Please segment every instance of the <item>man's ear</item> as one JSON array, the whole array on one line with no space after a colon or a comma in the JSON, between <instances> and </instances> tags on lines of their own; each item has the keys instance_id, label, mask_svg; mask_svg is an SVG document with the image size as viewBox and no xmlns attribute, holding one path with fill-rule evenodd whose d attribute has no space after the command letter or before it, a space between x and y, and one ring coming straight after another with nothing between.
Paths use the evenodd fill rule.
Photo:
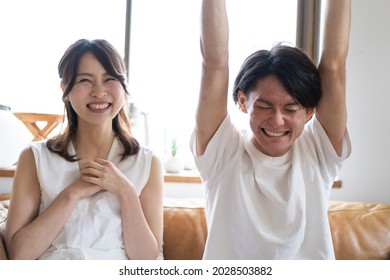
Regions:
<instances>
[{"instance_id":1,"label":"man's ear","mask_svg":"<svg viewBox=\"0 0 390 280\"><path fill-rule=\"evenodd\" d=\"M306 108L306 119L305 121L306 123L313 117L315 110L314 108Z\"/></svg>"},{"instance_id":2,"label":"man's ear","mask_svg":"<svg viewBox=\"0 0 390 280\"><path fill-rule=\"evenodd\" d=\"M242 91L239 91L238 94L238 101L239 107L242 112L247 113L247 99L245 95Z\"/></svg>"}]
</instances>

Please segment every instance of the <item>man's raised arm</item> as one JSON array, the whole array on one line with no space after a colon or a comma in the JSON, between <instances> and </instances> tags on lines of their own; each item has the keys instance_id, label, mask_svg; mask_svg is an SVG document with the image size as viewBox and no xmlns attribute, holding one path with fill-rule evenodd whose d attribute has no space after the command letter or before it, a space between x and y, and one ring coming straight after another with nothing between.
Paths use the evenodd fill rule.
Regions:
<instances>
[{"instance_id":1,"label":"man's raised arm","mask_svg":"<svg viewBox=\"0 0 390 280\"><path fill-rule=\"evenodd\" d=\"M321 78L323 95L316 109L316 115L321 124L324 128L336 152L340 155L342 147L342 140L345 133L347 120L346 97L346 62L349 43L350 23L351 5L350 0L328 0L326 13L323 43L323 49L319 66L319 70Z\"/></svg>"},{"instance_id":2,"label":"man's raised arm","mask_svg":"<svg viewBox=\"0 0 390 280\"><path fill-rule=\"evenodd\" d=\"M228 48L229 32L225 1L223 0L203 0L201 12L201 33L200 42L202 57L202 70L201 83L198 107L196 114L196 120L197 154L202 155L207 147L208 143L221 123L227 115L227 104L228 78L229 74L228 65Z\"/></svg>"}]
</instances>

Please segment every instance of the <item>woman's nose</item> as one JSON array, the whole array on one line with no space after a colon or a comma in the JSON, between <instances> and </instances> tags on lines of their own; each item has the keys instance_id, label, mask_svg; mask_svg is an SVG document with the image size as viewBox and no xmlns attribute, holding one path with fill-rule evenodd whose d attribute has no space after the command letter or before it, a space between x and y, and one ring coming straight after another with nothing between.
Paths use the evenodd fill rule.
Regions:
<instances>
[{"instance_id":1,"label":"woman's nose","mask_svg":"<svg viewBox=\"0 0 390 280\"><path fill-rule=\"evenodd\" d=\"M98 98L101 98L107 95L107 92L104 86L105 85L103 85L99 83L98 83L96 84L95 84L92 92L92 96L94 96Z\"/></svg>"}]
</instances>

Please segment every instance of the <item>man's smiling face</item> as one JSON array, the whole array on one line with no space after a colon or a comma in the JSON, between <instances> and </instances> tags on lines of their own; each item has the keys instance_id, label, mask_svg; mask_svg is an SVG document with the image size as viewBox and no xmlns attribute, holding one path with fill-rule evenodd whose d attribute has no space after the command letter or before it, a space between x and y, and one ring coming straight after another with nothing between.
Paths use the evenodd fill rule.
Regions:
<instances>
[{"instance_id":1,"label":"man's smiling face","mask_svg":"<svg viewBox=\"0 0 390 280\"><path fill-rule=\"evenodd\" d=\"M249 95L247 99L243 93L239 92L238 100L241 110L249 115L250 126L254 136L252 141L256 148L263 153L269 156L276 157L281 156L287 153L295 140L300 136L304 128L305 123L311 116L314 110L302 107L286 90L276 76L272 75L259 80L255 89Z\"/></svg>"}]
</instances>

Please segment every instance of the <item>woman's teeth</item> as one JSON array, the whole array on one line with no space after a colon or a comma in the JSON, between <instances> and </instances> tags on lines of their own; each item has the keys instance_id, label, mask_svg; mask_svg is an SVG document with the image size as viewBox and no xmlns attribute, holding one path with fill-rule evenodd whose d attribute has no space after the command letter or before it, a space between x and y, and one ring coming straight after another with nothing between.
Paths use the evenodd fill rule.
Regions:
<instances>
[{"instance_id":1,"label":"woman's teeth","mask_svg":"<svg viewBox=\"0 0 390 280\"><path fill-rule=\"evenodd\" d=\"M87 106L91 109L95 109L93 110L98 109L104 109L108 107L110 105L107 103L103 103L105 104L90 104Z\"/></svg>"}]
</instances>

